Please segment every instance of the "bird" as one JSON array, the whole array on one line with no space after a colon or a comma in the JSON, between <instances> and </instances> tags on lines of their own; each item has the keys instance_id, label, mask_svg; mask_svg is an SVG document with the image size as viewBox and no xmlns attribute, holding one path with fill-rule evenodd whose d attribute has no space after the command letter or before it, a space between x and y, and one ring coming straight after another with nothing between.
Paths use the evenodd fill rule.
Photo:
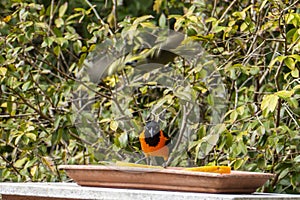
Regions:
<instances>
[{"instance_id":1,"label":"bird","mask_svg":"<svg viewBox=\"0 0 300 200\"><path fill-rule=\"evenodd\" d=\"M131 57L126 61L125 65L130 66L137 67L141 66L143 68L149 64L151 64L151 68L152 67L156 66L153 64L157 64L159 66L163 66L174 61L175 58L179 56L175 53L174 52L162 49L149 49L145 48L147 49L140 49L136 52L140 54L140 55Z\"/></svg>"},{"instance_id":2,"label":"bird","mask_svg":"<svg viewBox=\"0 0 300 200\"><path fill-rule=\"evenodd\" d=\"M139 136L139 140L141 145L141 148L146 158L153 157L162 157L166 163L169 157L169 150L170 150L168 145L170 141L170 139L167 134L163 132L160 128L159 123L153 120L151 121L146 122L146 125L144 129L140 134Z\"/></svg>"}]
</instances>

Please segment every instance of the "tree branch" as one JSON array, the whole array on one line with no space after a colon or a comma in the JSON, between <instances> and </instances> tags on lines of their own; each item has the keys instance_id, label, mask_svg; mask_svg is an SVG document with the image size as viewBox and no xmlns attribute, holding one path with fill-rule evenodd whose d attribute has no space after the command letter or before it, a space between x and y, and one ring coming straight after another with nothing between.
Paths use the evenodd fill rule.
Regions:
<instances>
[{"instance_id":1,"label":"tree branch","mask_svg":"<svg viewBox=\"0 0 300 200\"><path fill-rule=\"evenodd\" d=\"M103 26L107 25L100 16L95 8L95 6L91 4L92 3L88 0L84 0L90 7L94 13L96 17L101 23ZM107 26L108 27L106 27L110 35L114 35L113 31Z\"/></svg>"}]
</instances>

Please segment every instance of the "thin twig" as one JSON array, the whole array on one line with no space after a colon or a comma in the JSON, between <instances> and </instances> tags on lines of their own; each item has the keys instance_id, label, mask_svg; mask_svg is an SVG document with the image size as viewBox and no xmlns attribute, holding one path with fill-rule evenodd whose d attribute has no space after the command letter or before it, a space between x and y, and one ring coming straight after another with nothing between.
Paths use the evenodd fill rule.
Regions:
<instances>
[{"instance_id":1,"label":"thin twig","mask_svg":"<svg viewBox=\"0 0 300 200\"><path fill-rule=\"evenodd\" d=\"M85 1L90 7L94 13L96 17L101 23L104 27L106 24L100 16L95 8L95 6L91 4L89 0L85 0ZM110 35L114 35L112 31L108 26L107 29Z\"/></svg>"},{"instance_id":2,"label":"thin twig","mask_svg":"<svg viewBox=\"0 0 300 200\"><path fill-rule=\"evenodd\" d=\"M54 1L56 0L51 0L50 13L50 17L48 26L51 27L52 22L54 14L53 9L54 11ZM49 37L50 33L49 35L50 31L49 31L47 33Z\"/></svg>"},{"instance_id":3,"label":"thin twig","mask_svg":"<svg viewBox=\"0 0 300 200\"><path fill-rule=\"evenodd\" d=\"M281 35L284 39L284 54L285 56L288 55L288 44L286 36L287 31L286 26L286 24L284 16L283 16L286 11L298 2L299 1L297 1L293 3L293 4L286 8L281 11L280 16L278 22L278 26L280 27L280 31ZM275 79L275 83L277 91L279 91L281 90L279 82L279 79L283 65L284 61L283 63L282 61L277 69L274 79ZM279 98L278 100L276 117L276 121L275 124L277 128L280 124L280 113L282 105L282 100ZM283 29L282 31L281 25L281 21L283 21Z\"/></svg>"},{"instance_id":4,"label":"thin twig","mask_svg":"<svg viewBox=\"0 0 300 200\"><path fill-rule=\"evenodd\" d=\"M181 142L181 140L183 136L185 130L187 118L186 107L186 105L183 105L182 112L182 121L179 133L179 136L173 149L173 153L175 152ZM166 163L166 166L170 166L169 165L173 158L173 154L171 154L168 159Z\"/></svg>"},{"instance_id":5,"label":"thin twig","mask_svg":"<svg viewBox=\"0 0 300 200\"><path fill-rule=\"evenodd\" d=\"M116 97L117 92L113 92L110 87L109 88L111 95L111 99L115 104L117 108L121 114L122 115L126 118L128 119L128 125L132 128L134 129L134 126L131 121L129 116L125 114L124 110L122 108L119 103L117 99L117 95Z\"/></svg>"},{"instance_id":6,"label":"thin twig","mask_svg":"<svg viewBox=\"0 0 300 200\"><path fill-rule=\"evenodd\" d=\"M114 30L117 30L118 29L117 22L118 17L117 8L117 0L112 0L113 3L112 12L114 16Z\"/></svg>"},{"instance_id":7,"label":"thin twig","mask_svg":"<svg viewBox=\"0 0 300 200\"><path fill-rule=\"evenodd\" d=\"M11 166L14 171L20 176L22 177L22 175L19 171L13 164L13 163L8 160L2 155L0 155L0 156L7 164Z\"/></svg>"},{"instance_id":8,"label":"thin twig","mask_svg":"<svg viewBox=\"0 0 300 200\"><path fill-rule=\"evenodd\" d=\"M288 106L287 107L286 103L284 103L284 106L288 114L292 119L297 126L298 129L300 129L300 126L298 122L293 116L291 112L292 112Z\"/></svg>"},{"instance_id":9,"label":"thin twig","mask_svg":"<svg viewBox=\"0 0 300 200\"><path fill-rule=\"evenodd\" d=\"M233 0L231 3L223 13L219 20L217 21L222 21L223 19L232 7L237 1L238 0Z\"/></svg>"},{"instance_id":10,"label":"thin twig","mask_svg":"<svg viewBox=\"0 0 300 200\"><path fill-rule=\"evenodd\" d=\"M214 17L216 10L217 4L217 0L214 0L213 8L211 14L212 17Z\"/></svg>"},{"instance_id":11,"label":"thin twig","mask_svg":"<svg viewBox=\"0 0 300 200\"><path fill-rule=\"evenodd\" d=\"M268 68L267 68L263 75L261 77L259 81L259 85L261 85L265 79L267 75L268 74L270 69ZM272 56L271 61L274 60L276 55L277 55L277 53L279 46L280 43L277 42L275 48L274 52Z\"/></svg>"},{"instance_id":12,"label":"thin twig","mask_svg":"<svg viewBox=\"0 0 300 200\"><path fill-rule=\"evenodd\" d=\"M51 102L50 103L54 108L55 106L53 103L52 99L47 95L46 94L42 88L41 88L39 83L35 80L33 75L31 71L29 74L30 74L31 79L36 86L41 92L44 97L49 101L47 102Z\"/></svg>"},{"instance_id":13,"label":"thin twig","mask_svg":"<svg viewBox=\"0 0 300 200\"><path fill-rule=\"evenodd\" d=\"M4 114L0 115L0 118L20 118L29 116L38 115L38 113L23 113L25 114L12 115L8 114Z\"/></svg>"},{"instance_id":14,"label":"thin twig","mask_svg":"<svg viewBox=\"0 0 300 200\"><path fill-rule=\"evenodd\" d=\"M56 66L49 62L45 60L38 60L50 66L56 71L60 73L64 77L77 82L82 85L86 88L95 93L96 95L107 98L107 99L111 99L111 97L102 93L99 92L91 87L83 81L82 81L71 76L62 71L56 67Z\"/></svg>"},{"instance_id":15,"label":"thin twig","mask_svg":"<svg viewBox=\"0 0 300 200\"><path fill-rule=\"evenodd\" d=\"M189 102L185 102L187 103L182 106L182 121L181 126L179 131L179 135L175 145L172 151L172 153L169 157L166 163L165 164L166 166L170 166L169 165L173 159L174 155L174 154L178 148L181 142L185 132L187 125L187 118L193 109L194 107L194 105L193 104L188 112L187 109Z\"/></svg>"},{"instance_id":16,"label":"thin twig","mask_svg":"<svg viewBox=\"0 0 300 200\"><path fill-rule=\"evenodd\" d=\"M26 105L34 110L43 118L51 122L55 121L54 120L43 113L42 111L38 109L30 103L29 103L25 97L24 97L18 92L14 89L10 87L7 87L7 88L19 97Z\"/></svg>"},{"instance_id":17,"label":"thin twig","mask_svg":"<svg viewBox=\"0 0 300 200\"><path fill-rule=\"evenodd\" d=\"M236 109L238 105L238 97L239 91L237 86L237 82L235 79L234 84L235 94L235 98L234 109Z\"/></svg>"},{"instance_id":18,"label":"thin twig","mask_svg":"<svg viewBox=\"0 0 300 200\"><path fill-rule=\"evenodd\" d=\"M92 148L94 146L93 143L90 142L80 137L74 133L70 131L69 130L69 134L74 138L80 141L85 143L86 144L91 146Z\"/></svg>"},{"instance_id":19,"label":"thin twig","mask_svg":"<svg viewBox=\"0 0 300 200\"><path fill-rule=\"evenodd\" d=\"M254 53L258 50L261 49L259 48L265 44L265 39L263 42L250 53L249 52L249 56L248 53L243 62L243 65L245 65L245 63L246 63L252 58ZM253 43L255 43L256 38L256 36L254 41L253 39ZM252 46L251 47L252 49Z\"/></svg>"}]
</instances>

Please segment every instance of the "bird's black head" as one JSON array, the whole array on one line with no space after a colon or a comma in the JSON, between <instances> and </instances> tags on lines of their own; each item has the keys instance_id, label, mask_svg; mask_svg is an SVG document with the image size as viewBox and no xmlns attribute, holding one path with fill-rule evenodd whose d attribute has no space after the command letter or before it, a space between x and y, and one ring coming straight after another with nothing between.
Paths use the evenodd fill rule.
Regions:
<instances>
[{"instance_id":1,"label":"bird's black head","mask_svg":"<svg viewBox=\"0 0 300 200\"><path fill-rule=\"evenodd\" d=\"M154 137L154 135L158 134L160 130L159 123L155 121L150 121L146 123L145 131L145 135L146 139L148 137Z\"/></svg>"}]
</instances>

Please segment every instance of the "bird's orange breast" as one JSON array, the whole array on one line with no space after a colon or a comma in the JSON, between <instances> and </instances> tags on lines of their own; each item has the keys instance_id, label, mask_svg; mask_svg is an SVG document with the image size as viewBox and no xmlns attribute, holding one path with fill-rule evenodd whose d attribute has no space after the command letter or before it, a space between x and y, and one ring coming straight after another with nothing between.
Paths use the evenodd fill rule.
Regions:
<instances>
[{"instance_id":1,"label":"bird's orange breast","mask_svg":"<svg viewBox=\"0 0 300 200\"><path fill-rule=\"evenodd\" d=\"M141 145L142 150L144 153L146 157L151 156L163 157L165 161L166 159L167 161L169 154L169 149L167 145L166 144L168 140L168 138L164 136L163 132L161 130L159 133L159 139L158 143L153 146L146 142L152 139L150 138L145 139L145 135L144 132L141 133L139 137L139 138Z\"/></svg>"}]
</instances>

